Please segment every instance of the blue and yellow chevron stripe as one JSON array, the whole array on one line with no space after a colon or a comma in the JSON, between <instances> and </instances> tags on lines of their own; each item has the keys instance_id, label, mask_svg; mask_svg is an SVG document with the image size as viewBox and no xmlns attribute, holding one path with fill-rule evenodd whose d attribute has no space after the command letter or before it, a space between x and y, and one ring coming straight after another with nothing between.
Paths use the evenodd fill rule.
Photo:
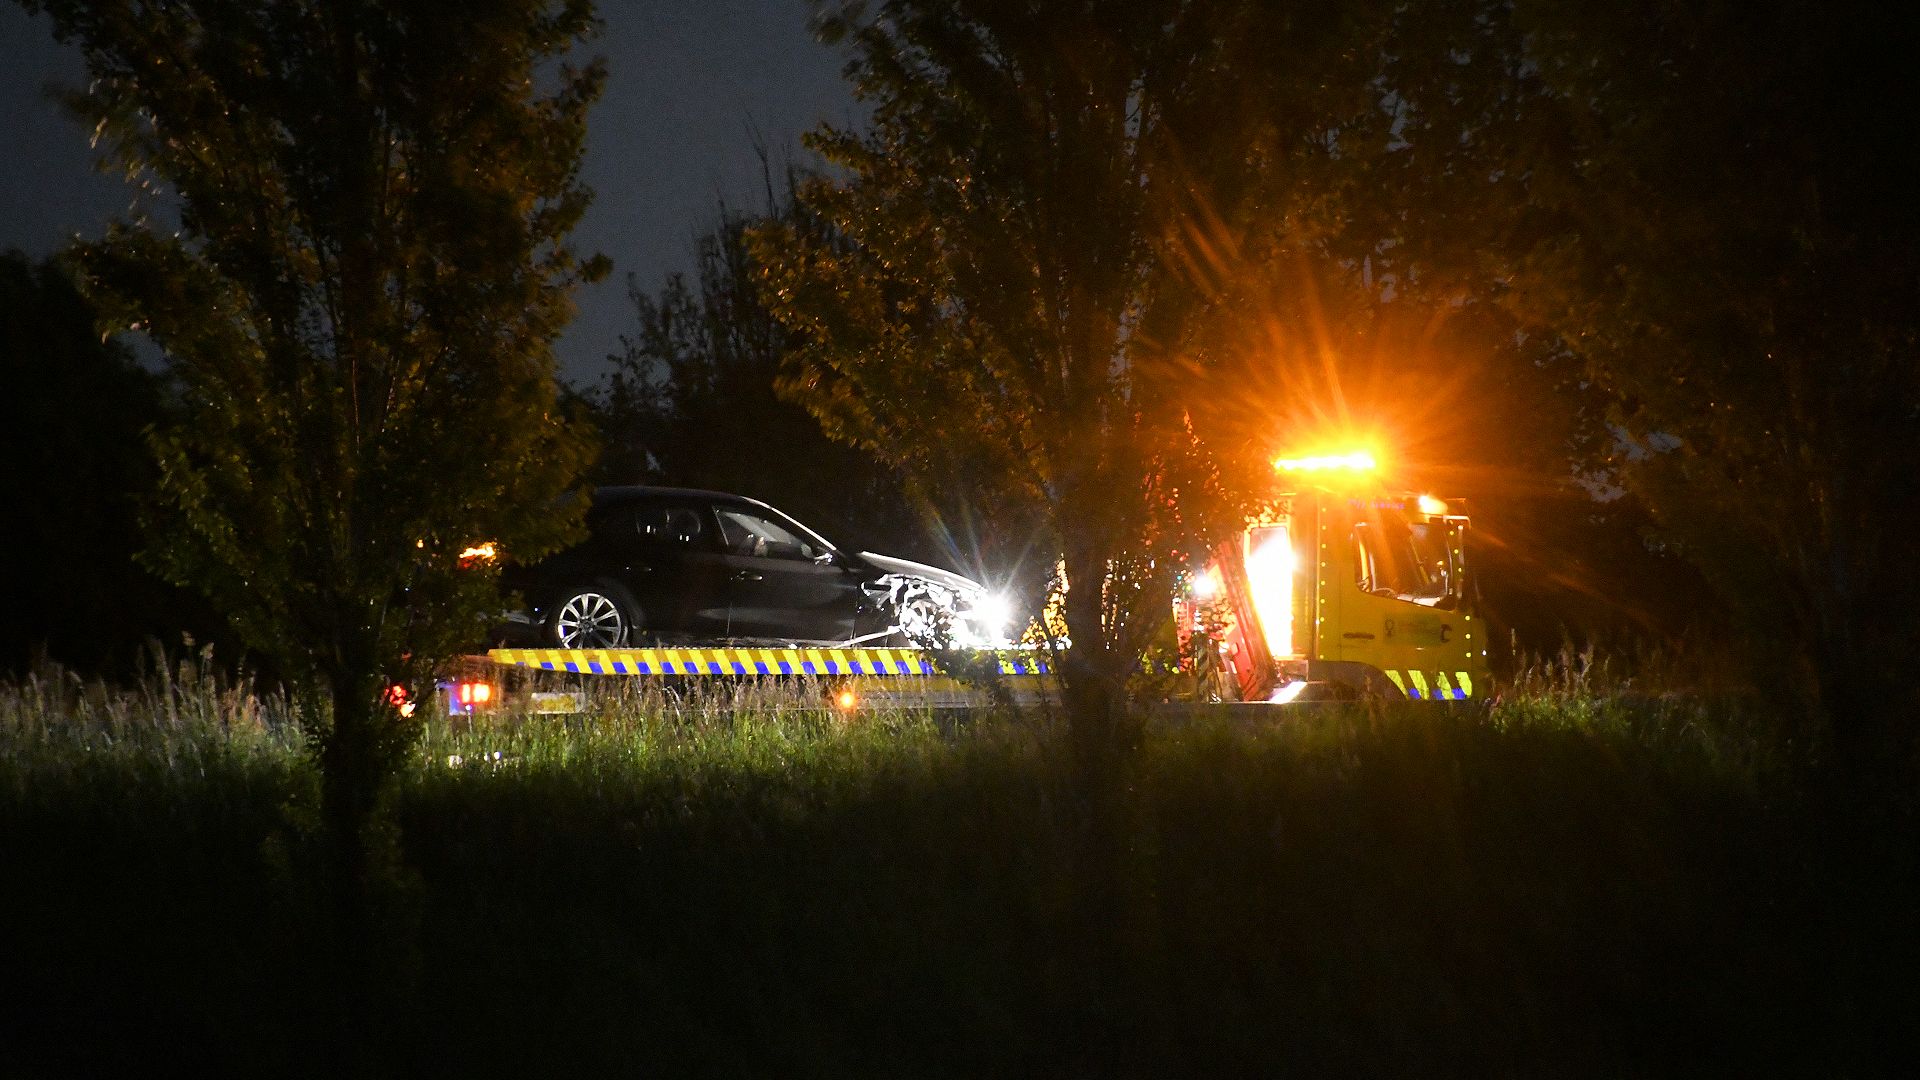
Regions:
<instances>
[{"instance_id":1,"label":"blue and yellow chevron stripe","mask_svg":"<svg viewBox=\"0 0 1920 1080\"><path fill-rule=\"evenodd\" d=\"M1457 671L1450 676L1444 671L1430 673L1418 670L1406 670L1384 669L1384 673L1389 680L1412 700L1466 700L1473 695L1473 683L1469 672Z\"/></svg>"},{"instance_id":2,"label":"blue and yellow chevron stripe","mask_svg":"<svg viewBox=\"0 0 1920 1080\"><path fill-rule=\"evenodd\" d=\"M800 675L931 676L941 674L931 654L917 649L747 648L647 648L598 650L538 649L493 649L486 655L501 664L572 673L614 675L737 675ZM1042 656L1000 655L1000 673L1013 676L1046 674L1049 670Z\"/></svg>"}]
</instances>

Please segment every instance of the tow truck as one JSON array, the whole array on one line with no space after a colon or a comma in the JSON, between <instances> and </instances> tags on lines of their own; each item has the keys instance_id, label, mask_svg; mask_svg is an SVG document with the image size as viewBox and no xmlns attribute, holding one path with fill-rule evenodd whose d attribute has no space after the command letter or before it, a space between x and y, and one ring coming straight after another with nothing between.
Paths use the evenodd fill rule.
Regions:
<instances>
[{"instance_id":1,"label":"tow truck","mask_svg":"<svg viewBox=\"0 0 1920 1080\"><path fill-rule=\"evenodd\" d=\"M1174 604L1178 636L1204 695L1215 700L1288 702L1299 698L1368 696L1433 701L1470 700L1490 686L1484 623L1475 618L1465 540L1469 520L1464 502L1382 485L1377 458L1366 450L1279 458L1273 464L1283 483L1268 509L1191 571Z\"/></svg>"},{"instance_id":2,"label":"tow truck","mask_svg":"<svg viewBox=\"0 0 1920 1080\"><path fill-rule=\"evenodd\" d=\"M1184 572L1173 613L1181 656L1201 700L1282 703L1320 698L1374 697L1428 701L1463 701L1484 695L1490 683L1484 625L1475 615L1465 541L1469 520L1464 501L1391 488L1380 481L1376 456L1366 450L1280 458L1274 466L1282 482L1266 510ZM603 649L494 649L483 661L528 672L687 679L804 678L843 712L890 702L932 707L980 702L978 690L948 674L939 654L929 649L727 646ZM984 653L982 672L997 675L1018 702L1046 697L1050 671L1045 648ZM471 673L442 687L450 714L470 714L500 707L506 698L491 676ZM530 695L534 711L574 711L581 707L577 692L545 691Z\"/></svg>"}]
</instances>

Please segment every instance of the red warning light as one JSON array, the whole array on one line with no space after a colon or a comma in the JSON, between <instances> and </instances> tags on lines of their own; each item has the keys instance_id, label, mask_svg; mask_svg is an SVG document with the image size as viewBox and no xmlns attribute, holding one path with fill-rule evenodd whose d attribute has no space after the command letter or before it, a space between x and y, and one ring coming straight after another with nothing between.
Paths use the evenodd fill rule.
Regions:
<instances>
[{"instance_id":1,"label":"red warning light","mask_svg":"<svg viewBox=\"0 0 1920 1080\"><path fill-rule=\"evenodd\" d=\"M385 695L386 701L403 717L410 717L414 714L415 706L408 691L404 685L396 683L389 686Z\"/></svg>"}]
</instances>

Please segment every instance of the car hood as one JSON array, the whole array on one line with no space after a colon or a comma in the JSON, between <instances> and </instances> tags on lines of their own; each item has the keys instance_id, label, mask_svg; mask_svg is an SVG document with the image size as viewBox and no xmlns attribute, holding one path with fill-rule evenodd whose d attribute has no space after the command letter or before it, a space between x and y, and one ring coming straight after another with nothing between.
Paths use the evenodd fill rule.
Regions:
<instances>
[{"instance_id":1,"label":"car hood","mask_svg":"<svg viewBox=\"0 0 1920 1080\"><path fill-rule=\"evenodd\" d=\"M884 573L894 573L923 578L964 594L978 594L986 591L983 585L959 574L930 565L863 551L858 554L862 560Z\"/></svg>"}]
</instances>

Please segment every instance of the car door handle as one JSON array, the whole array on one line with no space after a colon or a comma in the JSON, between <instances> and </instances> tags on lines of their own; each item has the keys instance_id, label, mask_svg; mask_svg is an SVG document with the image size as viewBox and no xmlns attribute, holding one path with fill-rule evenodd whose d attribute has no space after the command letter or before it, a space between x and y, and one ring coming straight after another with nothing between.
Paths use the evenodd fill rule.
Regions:
<instances>
[{"instance_id":1,"label":"car door handle","mask_svg":"<svg viewBox=\"0 0 1920 1080\"><path fill-rule=\"evenodd\" d=\"M755 582L763 580L763 575L757 572L744 570L736 572L733 576L733 580L743 582Z\"/></svg>"}]
</instances>

